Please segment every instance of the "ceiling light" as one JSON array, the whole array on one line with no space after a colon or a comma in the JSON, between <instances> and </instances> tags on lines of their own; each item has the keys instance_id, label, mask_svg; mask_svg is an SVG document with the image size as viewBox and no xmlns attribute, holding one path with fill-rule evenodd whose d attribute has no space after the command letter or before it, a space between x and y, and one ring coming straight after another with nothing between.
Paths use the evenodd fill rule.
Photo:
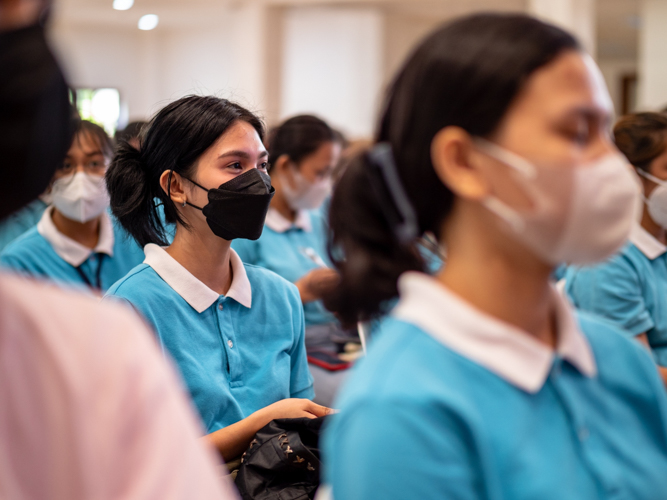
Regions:
<instances>
[{"instance_id":1,"label":"ceiling light","mask_svg":"<svg viewBox=\"0 0 667 500\"><path fill-rule=\"evenodd\" d=\"M138 24L138 28L142 30L151 30L157 27L159 20L158 16L154 14L149 14L142 16L139 20Z\"/></svg>"},{"instance_id":2,"label":"ceiling light","mask_svg":"<svg viewBox=\"0 0 667 500\"><path fill-rule=\"evenodd\" d=\"M134 2L134 0L114 0L113 3L113 8L116 10L128 10L133 6Z\"/></svg>"}]
</instances>

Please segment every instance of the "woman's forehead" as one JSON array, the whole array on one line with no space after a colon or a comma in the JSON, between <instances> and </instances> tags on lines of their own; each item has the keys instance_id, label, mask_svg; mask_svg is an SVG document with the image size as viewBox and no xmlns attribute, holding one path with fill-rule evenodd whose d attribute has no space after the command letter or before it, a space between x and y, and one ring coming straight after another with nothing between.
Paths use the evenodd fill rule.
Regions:
<instances>
[{"instance_id":1,"label":"woman's forehead","mask_svg":"<svg viewBox=\"0 0 667 500\"><path fill-rule=\"evenodd\" d=\"M98 154L104 154L103 146L99 138L89 132L81 129L75 136L67 155L74 153L76 151L80 151L87 155Z\"/></svg>"},{"instance_id":2,"label":"woman's forehead","mask_svg":"<svg viewBox=\"0 0 667 500\"><path fill-rule=\"evenodd\" d=\"M517 97L516 106L529 106L534 110L538 109L551 114L566 113L574 109L586 109L593 113L603 115L610 115L613 111L613 105L604 81L595 63L586 55L576 51L569 51L560 55L552 62L534 72L527 81L524 87Z\"/></svg>"},{"instance_id":3,"label":"woman's forehead","mask_svg":"<svg viewBox=\"0 0 667 500\"><path fill-rule=\"evenodd\" d=\"M243 150L249 153L259 154L266 151L258 132L250 123L242 120L237 120L221 135L213 146L216 154L220 155L230 150Z\"/></svg>"}]
</instances>

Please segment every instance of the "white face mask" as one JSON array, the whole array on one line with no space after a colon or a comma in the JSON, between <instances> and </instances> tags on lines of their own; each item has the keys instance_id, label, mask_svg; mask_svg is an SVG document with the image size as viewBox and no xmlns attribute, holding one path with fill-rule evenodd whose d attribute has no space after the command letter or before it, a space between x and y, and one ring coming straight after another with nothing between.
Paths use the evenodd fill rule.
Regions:
<instances>
[{"instance_id":1,"label":"white face mask","mask_svg":"<svg viewBox=\"0 0 667 500\"><path fill-rule=\"evenodd\" d=\"M637 172L642 176L656 184L656 186L648 197L649 198L644 197L648 212L654 222L663 228L667 228L667 181L662 180L638 168Z\"/></svg>"},{"instance_id":2,"label":"white face mask","mask_svg":"<svg viewBox=\"0 0 667 500\"><path fill-rule=\"evenodd\" d=\"M307 181L297 169L292 170L296 186L292 188L284 178L281 186L284 195L290 207L294 210L310 210L318 208L330 194L332 189L332 182L330 176L314 183Z\"/></svg>"},{"instance_id":3,"label":"white face mask","mask_svg":"<svg viewBox=\"0 0 667 500\"><path fill-rule=\"evenodd\" d=\"M67 218L80 222L87 222L100 216L109 205L109 196L107 192L105 181L103 176L92 175L82 172L56 180L53 184L51 193L53 206Z\"/></svg>"},{"instance_id":4,"label":"white face mask","mask_svg":"<svg viewBox=\"0 0 667 500\"><path fill-rule=\"evenodd\" d=\"M513 168L514 177L531 202L532 207L526 210L515 209L493 196L485 199L485 206L506 222L510 231L515 237L548 263L589 264L604 260L617 251L625 242L641 208L641 192L637 177L633 174L631 166L620 153L611 153L595 161L570 167L536 166L525 159L490 142L477 139L476 143L484 153Z\"/></svg>"}]
</instances>

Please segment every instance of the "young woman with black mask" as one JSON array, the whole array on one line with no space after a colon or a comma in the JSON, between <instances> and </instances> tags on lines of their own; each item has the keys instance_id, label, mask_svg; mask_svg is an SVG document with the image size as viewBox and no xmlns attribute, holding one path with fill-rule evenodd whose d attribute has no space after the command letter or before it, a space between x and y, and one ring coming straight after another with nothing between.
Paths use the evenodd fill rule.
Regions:
<instances>
[{"instance_id":1,"label":"young woman with black mask","mask_svg":"<svg viewBox=\"0 0 667 500\"><path fill-rule=\"evenodd\" d=\"M336 404L341 409L326 432L324 462L335 499L557 499L662 498L667 488L667 396L653 361L641 345L624 337L614 326L581 312L577 314L551 284L550 275L556 264L603 261L625 242L639 207L639 188L631 168L610 140L611 102L598 68L567 32L525 16L484 14L457 20L434 33L413 54L392 85L375 147L347 169L337 186L331 204L332 254L343 280L328 304L348 321L371 318L400 291L400 300L346 385ZM427 276L414 240L426 231L432 231L447 251L447 263L435 278Z\"/></svg>"},{"instance_id":2,"label":"young woman with black mask","mask_svg":"<svg viewBox=\"0 0 667 500\"><path fill-rule=\"evenodd\" d=\"M263 125L256 116L236 104L214 97L189 96L174 102L157 113L142 136L140 151L122 142L106 176L113 213L145 249L146 260L110 289L107 295L126 300L148 320L161 343L176 361L211 440L227 461L243 453L256 431L275 418L324 416L329 410L311 402L313 390L305 353L303 311L297 288L266 269L244 264L229 245L235 238L259 238L273 192L266 170L267 153L262 143ZM176 224L176 233L169 247L158 204L162 204L165 222Z\"/></svg>"}]
</instances>

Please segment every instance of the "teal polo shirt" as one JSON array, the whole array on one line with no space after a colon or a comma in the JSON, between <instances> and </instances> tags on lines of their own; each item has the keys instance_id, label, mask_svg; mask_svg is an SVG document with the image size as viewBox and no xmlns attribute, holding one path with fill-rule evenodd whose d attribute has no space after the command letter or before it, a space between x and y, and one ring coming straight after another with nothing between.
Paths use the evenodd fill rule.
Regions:
<instances>
[{"instance_id":1,"label":"teal polo shirt","mask_svg":"<svg viewBox=\"0 0 667 500\"><path fill-rule=\"evenodd\" d=\"M109 290L106 297L127 302L139 312L152 327L162 347L173 359L178 367L206 429L210 433L244 419L254 412L280 400L293 397L310 399L314 396L313 381L308 369L304 340L305 328L299 293L295 286L270 271L243 263L233 250L230 257L233 275L232 285L225 296L219 295L196 278L159 246L150 244L145 247L146 260Z\"/></svg>"},{"instance_id":2,"label":"teal polo shirt","mask_svg":"<svg viewBox=\"0 0 667 500\"><path fill-rule=\"evenodd\" d=\"M141 263L144 257L142 249L128 235L120 225L105 212L100 219L100 232L98 244L93 250L84 246L60 233L53 223L51 216L53 207L49 207L43 214L36 227L30 230L7 246L0 254L0 265L6 268L27 276L45 278L65 286L86 286L105 291L137 265Z\"/></svg>"},{"instance_id":3,"label":"teal polo shirt","mask_svg":"<svg viewBox=\"0 0 667 500\"><path fill-rule=\"evenodd\" d=\"M576 308L597 314L618 324L630 338L646 332L656 363L667 368L667 248L637 224L631 232L630 241L620 252L604 263L588 267L569 267L565 275L565 290Z\"/></svg>"},{"instance_id":4,"label":"teal polo shirt","mask_svg":"<svg viewBox=\"0 0 667 500\"><path fill-rule=\"evenodd\" d=\"M294 283L314 269L331 266L326 249L327 225L320 211L299 211L294 222L289 221L274 209L270 207L261 237L255 241L240 239L232 241L232 247L244 262L268 269ZM325 324L337 322L335 316L326 309L320 300L303 304L306 326Z\"/></svg>"},{"instance_id":5,"label":"teal polo shirt","mask_svg":"<svg viewBox=\"0 0 667 500\"><path fill-rule=\"evenodd\" d=\"M0 222L0 252L10 243L29 230L36 226L48 205L39 198L10 215Z\"/></svg>"},{"instance_id":6,"label":"teal polo shirt","mask_svg":"<svg viewBox=\"0 0 667 500\"><path fill-rule=\"evenodd\" d=\"M484 314L430 278L416 273L406 273L399 282L401 299L391 318L384 321L367 357L357 363L335 406L341 410L324 430L323 447L326 482L332 485L334 500L386 499L527 500L662 500L667 491L667 394L649 354L639 343L625 338L615 326L583 313L574 316L568 303L554 291L559 338L555 351L516 328Z\"/></svg>"}]
</instances>

